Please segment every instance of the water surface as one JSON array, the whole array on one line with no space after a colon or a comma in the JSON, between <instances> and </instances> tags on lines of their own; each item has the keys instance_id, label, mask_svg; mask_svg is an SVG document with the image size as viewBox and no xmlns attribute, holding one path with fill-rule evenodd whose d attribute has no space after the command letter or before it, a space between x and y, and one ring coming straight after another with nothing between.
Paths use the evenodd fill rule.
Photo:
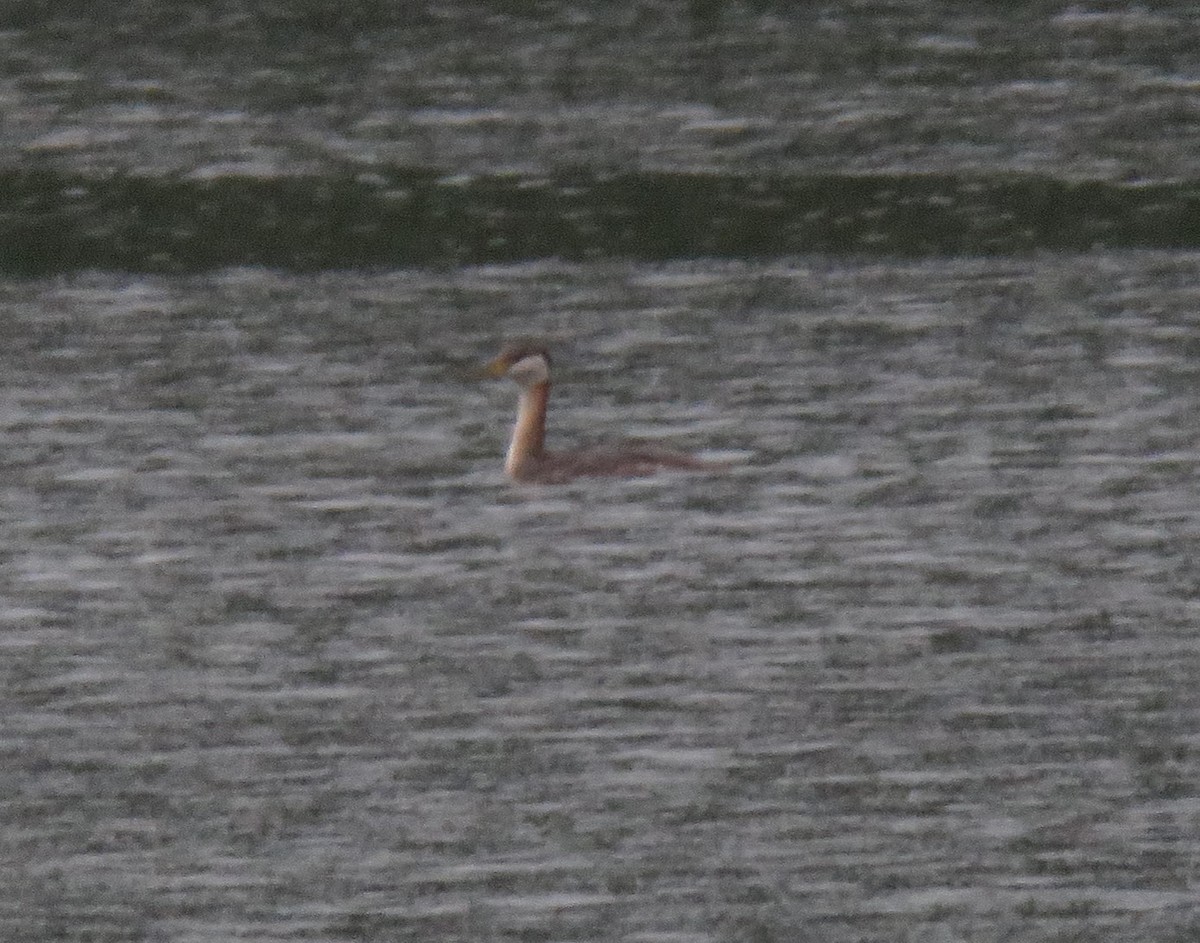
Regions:
<instances>
[{"instance_id":1,"label":"water surface","mask_svg":"<svg viewBox=\"0 0 1200 943\"><path fill-rule=\"evenodd\" d=\"M0 924L11 939L929 939L1188 939L1196 933L1198 648L1196 639L1198 258L1187 253L1100 253L884 264L805 255L761 262L543 264L293 277L247 267L182 279L91 274L3 284L0 534L5 899ZM631 433L740 460L734 473L528 488L509 485L499 471L514 390L477 380L470 369L515 332L551 335L560 368L550 432L557 444Z\"/></svg>"}]
</instances>

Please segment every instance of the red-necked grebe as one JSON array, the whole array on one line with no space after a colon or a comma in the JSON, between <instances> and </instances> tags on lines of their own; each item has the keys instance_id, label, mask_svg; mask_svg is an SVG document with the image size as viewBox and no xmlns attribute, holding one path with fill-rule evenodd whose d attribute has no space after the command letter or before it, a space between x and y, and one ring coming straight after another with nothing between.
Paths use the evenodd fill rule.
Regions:
<instances>
[{"instance_id":1,"label":"red-necked grebe","mask_svg":"<svg viewBox=\"0 0 1200 943\"><path fill-rule=\"evenodd\" d=\"M519 387L518 412L505 462L505 472L516 482L561 483L584 477L639 477L653 474L661 469L725 471L728 465L704 461L688 454L641 443L625 443L564 452L552 452L545 449L545 428L551 376L549 355L544 346L527 342L506 345L501 352L485 369L491 377L510 377Z\"/></svg>"}]
</instances>

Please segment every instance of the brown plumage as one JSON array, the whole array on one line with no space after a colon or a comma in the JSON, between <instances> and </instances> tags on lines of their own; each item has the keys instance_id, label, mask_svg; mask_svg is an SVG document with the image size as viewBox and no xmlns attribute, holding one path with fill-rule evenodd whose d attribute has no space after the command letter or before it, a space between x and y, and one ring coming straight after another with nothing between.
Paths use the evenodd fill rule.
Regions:
<instances>
[{"instance_id":1,"label":"brown plumage","mask_svg":"<svg viewBox=\"0 0 1200 943\"><path fill-rule=\"evenodd\" d=\"M729 467L725 464L706 462L691 455L641 443L624 443L564 452L553 452L545 450L545 424L550 385L550 357L545 348L535 343L525 342L506 345L498 356L486 366L486 372L493 377L509 376L520 388L518 414L506 458L505 469L510 478L520 482L563 483L582 477L639 477L653 474L660 469L699 470L723 470Z\"/></svg>"}]
</instances>

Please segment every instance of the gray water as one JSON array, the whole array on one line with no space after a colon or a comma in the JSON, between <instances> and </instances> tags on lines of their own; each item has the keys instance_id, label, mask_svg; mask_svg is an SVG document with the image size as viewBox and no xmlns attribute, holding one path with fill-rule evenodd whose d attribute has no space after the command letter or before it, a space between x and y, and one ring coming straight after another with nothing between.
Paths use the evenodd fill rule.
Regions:
<instances>
[{"instance_id":1,"label":"gray water","mask_svg":"<svg viewBox=\"0 0 1200 943\"><path fill-rule=\"evenodd\" d=\"M934 3L900 0L824 4L715 0L591 4L486 0L474 3L160 0L154 3L11 0L0 8L0 162L118 176L133 171L206 180L303 174L371 174L397 166L431 167L452 175L556 172L562 169L700 171L730 174L1030 172L1075 178L1175 180L1199 174L1200 22L1195 3Z\"/></svg>"},{"instance_id":2,"label":"gray water","mask_svg":"<svg viewBox=\"0 0 1200 943\"><path fill-rule=\"evenodd\" d=\"M462 267L454 249L437 271L368 271L297 276L247 266L180 278L88 272L0 284L0 939L98 941L922 941L1196 940L1200 933L1200 812L1197 459L1200 255L1116 251L920 261L802 256L660 265L611 260L601 246L586 264ZM523 190L577 168L592 176L704 173L750 182L821 175L941 175L964 192L1016 172L1055 184L1008 216L1038 246L1066 181L1177 184L1168 209L1117 221L1157 233L1195 202L1198 18L1193 5L663 4L96 3L10 3L0 11L3 168L42 180L4 208L10 238L0 264L32 252L28 273L112 264L52 247L131 240L125 270L159 269L171 239L196 252L197 219L225 226L233 263L246 227L219 209L128 197L138 180L228 192L230 182L307 181L322 200L415 167L452 187L484 174ZM735 461L730 474L516 488L500 472L514 390L479 380L474 368L512 333L550 335L558 368L551 436L558 443L633 434ZM321 230L294 226L251 198L247 217L294 230L296 254L319 267ZM877 251L914 219L883 204L867 246ZM847 223L838 210L800 219L822 239Z\"/></svg>"},{"instance_id":3,"label":"gray water","mask_svg":"<svg viewBox=\"0 0 1200 943\"><path fill-rule=\"evenodd\" d=\"M1197 451L1200 256L1127 253L880 264L810 257L749 264L703 261L661 267L615 262L293 277L247 268L177 279L96 274L1 284L0 730L0 936L14 940L1193 940L1200 931L1200 804ZM635 434L737 461L732 473L518 488L500 472L514 390L477 379L472 368L514 332L550 335L560 369L551 418L555 443Z\"/></svg>"}]
</instances>

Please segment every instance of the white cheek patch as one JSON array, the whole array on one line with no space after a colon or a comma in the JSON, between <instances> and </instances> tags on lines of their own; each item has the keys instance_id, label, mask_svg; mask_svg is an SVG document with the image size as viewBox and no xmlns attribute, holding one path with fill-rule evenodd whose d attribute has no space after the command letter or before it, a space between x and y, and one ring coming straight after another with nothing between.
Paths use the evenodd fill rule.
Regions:
<instances>
[{"instance_id":1,"label":"white cheek patch","mask_svg":"<svg viewBox=\"0 0 1200 943\"><path fill-rule=\"evenodd\" d=\"M539 354L535 354L523 358L513 364L509 370L510 376L519 383L526 384L535 384L549 381L549 366L545 357Z\"/></svg>"}]
</instances>

